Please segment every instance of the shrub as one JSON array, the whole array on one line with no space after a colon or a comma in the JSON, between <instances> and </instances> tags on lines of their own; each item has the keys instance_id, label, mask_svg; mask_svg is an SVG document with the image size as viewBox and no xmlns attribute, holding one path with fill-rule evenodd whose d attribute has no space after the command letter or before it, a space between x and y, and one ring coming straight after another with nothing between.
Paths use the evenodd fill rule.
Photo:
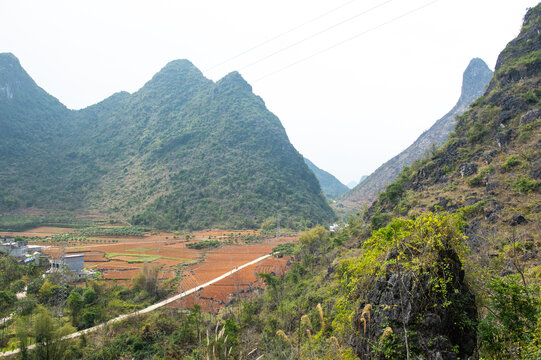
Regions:
<instances>
[{"instance_id":1,"label":"shrub","mask_svg":"<svg viewBox=\"0 0 541 360\"><path fill-rule=\"evenodd\" d=\"M486 203L486 201L480 201L472 205L463 207L458 210L458 211L464 219L470 219L478 215L483 214L484 207Z\"/></svg>"},{"instance_id":2,"label":"shrub","mask_svg":"<svg viewBox=\"0 0 541 360\"><path fill-rule=\"evenodd\" d=\"M0 291L0 315L1 315L15 303L17 299L16 298L15 294L9 291Z\"/></svg>"},{"instance_id":3,"label":"shrub","mask_svg":"<svg viewBox=\"0 0 541 360\"><path fill-rule=\"evenodd\" d=\"M517 276L510 276L506 278L496 278L487 283L490 290L487 307L490 310L479 325L479 332L482 351L490 358L497 359L508 358L519 358L523 347L532 340L539 315L536 298L539 298L539 289L531 286L527 287L520 284Z\"/></svg>"},{"instance_id":4,"label":"shrub","mask_svg":"<svg viewBox=\"0 0 541 360\"><path fill-rule=\"evenodd\" d=\"M525 194L529 193L538 189L540 182L532 179L530 177L526 176L522 176L516 180L511 184L512 189L516 192L518 193Z\"/></svg>"},{"instance_id":5,"label":"shrub","mask_svg":"<svg viewBox=\"0 0 541 360\"><path fill-rule=\"evenodd\" d=\"M430 276L431 292L442 306L455 306L447 302L454 295L453 286L454 276L446 270L448 266L446 254L457 254L462 261L468 251L465 242L466 237L462 233L465 224L459 215L450 215L446 213L429 213L413 219L393 219L389 225L373 232L371 237L363 243L359 254L354 257L340 261L336 269L335 278L338 282L342 292L335 304L336 314L332 326L336 334L343 338L347 338L352 330L351 325L359 299L363 298L378 278L384 278L397 270L411 273L417 276Z\"/></svg>"},{"instance_id":6,"label":"shrub","mask_svg":"<svg viewBox=\"0 0 541 360\"><path fill-rule=\"evenodd\" d=\"M487 166L482 168L477 175L474 176L467 180L468 184L471 186L481 186L483 185L485 180L488 175L494 172L494 168L491 164Z\"/></svg>"},{"instance_id":7,"label":"shrub","mask_svg":"<svg viewBox=\"0 0 541 360\"><path fill-rule=\"evenodd\" d=\"M217 240L205 240L203 241L186 244L186 248L187 247L191 249L197 249L212 248L216 248L220 246L221 245L221 241Z\"/></svg>"},{"instance_id":8,"label":"shrub","mask_svg":"<svg viewBox=\"0 0 541 360\"><path fill-rule=\"evenodd\" d=\"M502 167L505 171L508 171L517 166L521 164L522 162L518 156L516 155L511 155L505 159L503 164Z\"/></svg>"},{"instance_id":9,"label":"shrub","mask_svg":"<svg viewBox=\"0 0 541 360\"><path fill-rule=\"evenodd\" d=\"M377 230L387 225L391 219L390 215L386 213L376 213L370 218L371 228L373 230Z\"/></svg>"},{"instance_id":10,"label":"shrub","mask_svg":"<svg viewBox=\"0 0 541 360\"><path fill-rule=\"evenodd\" d=\"M285 255L295 255L293 254L297 251L297 247L296 244L292 243L287 243L283 244L280 244L272 249L272 252L278 252Z\"/></svg>"},{"instance_id":11,"label":"shrub","mask_svg":"<svg viewBox=\"0 0 541 360\"><path fill-rule=\"evenodd\" d=\"M11 285L11 291L15 293L18 293L24 291L25 285L24 281L20 280L15 280Z\"/></svg>"},{"instance_id":12,"label":"shrub","mask_svg":"<svg viewBox=\"0 0 541 360\"><path fill-rule=\"evenodd\" d=\"M486 135L488 131L487 127L483 124L478 122L475 122L471 127L467 134L469 142L473 143L478 142Z\"/></svg>"}]
</instances>

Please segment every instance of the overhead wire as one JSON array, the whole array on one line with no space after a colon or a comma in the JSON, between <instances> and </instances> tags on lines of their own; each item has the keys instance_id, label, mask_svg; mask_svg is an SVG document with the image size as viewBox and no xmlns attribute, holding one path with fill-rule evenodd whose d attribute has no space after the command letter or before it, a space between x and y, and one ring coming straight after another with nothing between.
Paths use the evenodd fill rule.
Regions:
<instances>
[{"instance_id":1,"label":"overhead wire","mask_svg":"<svg viewBox=\"0 0 541 360\"><path fill-rule=\"evenodd\" d=\"M255 61L239 68L239 70L243 70L257 64L294 47L311 39L320 35L336 28L344 24L356 19L373 11L395 0L386 0L386 1L354 15L348 18L315 33L308 36L274 52Z\"/></svg>"},{"instance_id":2,"label":"overhead wire","mask_svg":"<svg viewBox=\"0 0 541 360\"><path fill-rule=\"evenodd\" d=\"M257 82L290 68L308 60L319 55L342 45L358 38L359 37L367 34L410 15L423 9L436 3L441 0L434 0L430 2L416 8L412 10L406 12L383 23L382 23L348 38L323 49L312 54L299 60L282 67L275 71L269 73L251 82Z\"/></svg>"},{"instance_id":3,"label":"overhead wire","mask_svg":"<svg viewBox=\"0 0 541 360\"><path fill-rule=\"evenodd\" d=\"M345 3L344 3L339 6L329 10L324 13L317 16L299 25L293 27L286 31L274 36L271 38L259 43L244 51L222 61L210 67L205 69L204 71L208 71L212 70L233 60L238 58L271 42L276 40L297 30L322 18L345 7L359 0L351 0Z\"/></svg>"}]
</instances>

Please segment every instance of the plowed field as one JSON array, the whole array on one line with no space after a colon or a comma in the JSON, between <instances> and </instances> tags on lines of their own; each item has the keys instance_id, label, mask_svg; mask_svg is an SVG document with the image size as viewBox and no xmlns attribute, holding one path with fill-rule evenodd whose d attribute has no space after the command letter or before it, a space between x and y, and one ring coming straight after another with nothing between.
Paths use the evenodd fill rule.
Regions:
<instances>
[{"instance_id":1,"label":"plowed field","mask_svg":"<svg viewBox=\"0 0 541 360\"><path fill-rule=\"evenodd\" d=\"M244 243L245 236L258 236L257 231L235 231L207 230L188 234L188 241L185 235L177 235L170 233L155 233L143 236L93 236L88 238L89 242L71 243L66 247L66 254L85 254L85 268L98 271L103 279L127 283L141 271L143 265L160 266L160 279L166 279L176 276L182 269L182 290L193 288L219 276L238 266L242 265L270 252L277 244L296 241L296 237L287 237L264 239L257 242ZM196 304L201 306L204 311L216 311L227 303L247 296L263 288L263 283L257 274L266 273L283 274L288 266L288 259L273 257L241 270L229 277L179 301L170 305L176 307L190 307ZM69 232L71 229L41 227L21 233L10 233L5 235L38 236L46 237L51 235ZM223 241L222 245L217 248L190 249L185 245L211 239ZM49 247L43 251L53 258L60 258L62 248L56 244L42 242Z\"/></svg>"}]
</instances>

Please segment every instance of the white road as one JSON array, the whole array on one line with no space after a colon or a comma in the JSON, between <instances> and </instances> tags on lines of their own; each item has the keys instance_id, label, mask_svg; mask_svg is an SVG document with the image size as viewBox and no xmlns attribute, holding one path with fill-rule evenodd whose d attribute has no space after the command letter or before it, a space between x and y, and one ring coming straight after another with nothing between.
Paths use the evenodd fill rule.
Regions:
<instances>
[{"instance_id":1,"label":"white road","mask_svg":"<svg viewBox=\"0 0 541 360\"><path fill-rule=\"evenodd\" d=\"M106 322L84 330L70 334L62 338L62 340L71 339L78 337L84 334L90 333L102 328L110 324L117 322L145 313L149 312L173 302L191 294L203 288L213 284L225 278L242 269L257 263L271 256L270 253L240 266L224 274L201 285L193 288L143 309L132 313L121 315ZM14 355L20 352L20 348L0 354L0 357L5 357ZM28 350L33 350L37 344L28 345Z\"/></svg>"}]
</instances>

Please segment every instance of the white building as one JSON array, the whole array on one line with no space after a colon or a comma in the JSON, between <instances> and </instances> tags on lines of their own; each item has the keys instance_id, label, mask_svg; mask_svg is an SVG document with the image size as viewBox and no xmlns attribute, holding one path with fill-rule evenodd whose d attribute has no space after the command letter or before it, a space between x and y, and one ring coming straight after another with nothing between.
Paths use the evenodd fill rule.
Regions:
<instances>
[{"instance_id":1,"label":"white building","mask_svg":"<svg viewBox=\"0 0 541 360\"><path fill-rule=\"evenodd\" d=\"M65 255L64 260L65 264L70 272L77 273L83 271L84 267L84 254L75 254L73 255ZM62 263L62 259L51 260L51 271L57 271L61 269Z\"/></svg>"},{"instance_id":2,"label":"white building","mask_svg":"<svg viewBox=\"0 0 541 360\"><path fill-rule=\"evenodd\" d=\"M14 238L4 238L0 243L0 252L14 257L21 260L28 256L32 256L36 252L42 252L42 247L38 245L30 245L25 241L14 241Z\"/></svg>"}]
</instances>

